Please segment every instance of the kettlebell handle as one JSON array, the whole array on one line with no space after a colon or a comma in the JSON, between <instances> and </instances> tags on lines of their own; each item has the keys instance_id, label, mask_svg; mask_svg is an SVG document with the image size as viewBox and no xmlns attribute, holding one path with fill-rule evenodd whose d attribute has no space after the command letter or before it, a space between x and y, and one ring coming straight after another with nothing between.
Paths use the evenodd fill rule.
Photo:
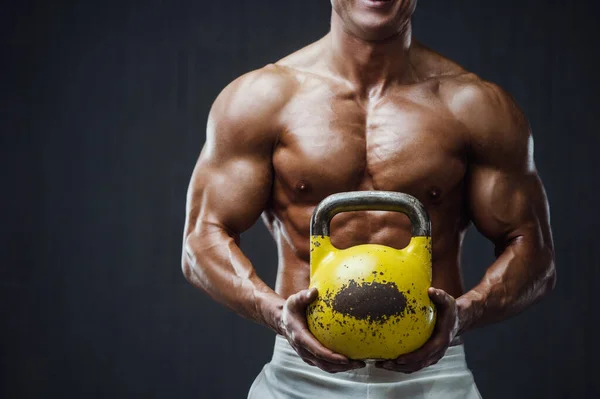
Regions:
<instances>
[{"instance_id":1,"label":"kettlebell handle","mask_svg":"<svg viewBox=\"0 0 600 399\"><path fill-rule=\"evenodd\" d=\"M313 213L311 220L310 232L311 236L330 236L330 223L333 217L339 213L353 211L392 211L404 213L409 217L412 225L412 236L423 237L431 237L431 224L429 216L423 204L416 198L408 194L388 191L355 191L351 192L336 193L327 197L318 204Z\"/></svg>"}]
</instances>

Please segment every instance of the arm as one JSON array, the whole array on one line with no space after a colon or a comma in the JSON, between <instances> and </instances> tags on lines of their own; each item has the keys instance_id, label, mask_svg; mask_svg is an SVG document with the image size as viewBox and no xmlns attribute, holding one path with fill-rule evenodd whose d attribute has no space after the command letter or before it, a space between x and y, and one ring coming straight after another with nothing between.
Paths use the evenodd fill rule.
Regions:
<instances>
[{"instance_id":1,"label":"arm","mask_svg":"<svg viewBox=\"0 0 600 399\"><path fill-rule=\"evenodd\" d=\"M240 315L274 330L278 330L277 312L285 301L270 288L257 276L251 263L238 246L241 233L253 225L265 208L270 193L272 181L271 152L276 139L274 118L285 99L285 93L264 90L275 76L264 76L265 72L254 72L236 80L222 91L214 103L208 118L207 139L192 175L188 191L182 265L184 275L189 282Z\"/></svg>"},{"instance_id":2,"label":"arm","mask_svg":"<svg viewBox=\"0 0 600 399\"><path fill-rule=\"evenodd\" d=\"M459 326L459 334L473 328L503 320L521 312L546 295L553 289L556 280L552 237L549 221L549 210L544 188L535 168L533 157L533 141L527 121L521 111L507 94L494 85L486 84L484 88L472 94L471 101L477 102L477 108L464 118L471 131L471 150L467 180L467 195L471 218L478 231L495 244L497 259L487 270L482 280L472 289L457 299Z\"/></svg>"},{"instance_id":3,"label":"arm","mask_svg":"<svg viewBox=\"0 0 600 399\"><path fill-rule=\"evenodd\" d=\"M468 171L466 177L466 199L471 218L478 230L495 244L497 259L487 270L481 282L471 290L456 299L440 289L430 288L429 293L438 310L438 316L433 335L423 347L411 353L377 365L391 370L410 373L436 363L444 354L454 338L470 329L506 319L522 311L551 291L555 283L554 255L546 196L533 162L533 143L528 125L522 113L510 97L495 85L479 82L455 92L449 101L451 110L465 127L469 138Z\"/></svg>"},{"instance_id":4,"label":"arm","mask_svg":"<svg viewBox=\"0 0 600 399\"><path fill-rule=\"evenodd\" d=\"M235 81L222 92L213 105L209 117L206 142L193 173L188 191L182 260L183 273L189 282L240 315L261 324L286 337L305 362L329 372L336 372L364 366L363 362L350 362L347 358L324 347L308 331L305 314L307 305L316 298L316 290L303 290L284 300L257 276L251 263L239 248L240 234L252 226L264 210L271 195L273 175L271 160L278 133L281 129L278 120L281 109L292 94L293 86L289 79L283 78L274 66L249 74Z\"/></svg>"}]
</instances>

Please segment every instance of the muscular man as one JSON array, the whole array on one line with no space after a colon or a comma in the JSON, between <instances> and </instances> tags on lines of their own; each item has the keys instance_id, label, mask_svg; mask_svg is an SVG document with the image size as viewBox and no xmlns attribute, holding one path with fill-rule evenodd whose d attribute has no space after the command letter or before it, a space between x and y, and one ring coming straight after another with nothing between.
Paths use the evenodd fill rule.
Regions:
<instances>
[{"instance_id":1,"label":"muscular man","mask_svg":"<svg viewBox=\"0 0 600 399\"><path fill-rule=\"evenodd\" d=\"M187 279L220 303L277 333L274 357L254 383L249 396L260 398L414 397L467 398L480 397L466 365L459 336L470 329L506 319L524 310L552 290L555 282L554 256L546 196L533 162L533 145L528 123L517 105L506 92L411 39L411 19L417 0L332 0L331 30L324 38L275 63L240 77L223 90L210 111L206 141L189 185L182 268ZM434 336L420 349L397 359L371 364L349 359L322 346L306 329L305 308L319 293L307 289L309 282L309 220L316 204L330 194L358 190L383 190L410 193L423 203L431 216L433 231L433 282L429 294L439 310ZM351 212L335 216L332 225L332 244L341 248L363 243L377 243L400 248L408 243L411 231L408 219L402 214L379 212ZM278 276L274 291L261 280L239 246L239 236L261 216L277 243L279 257ZM497 258L474 289L464 292L459 262L463 236L470 222L495 245Z\"/></svg>"}]
</instances>

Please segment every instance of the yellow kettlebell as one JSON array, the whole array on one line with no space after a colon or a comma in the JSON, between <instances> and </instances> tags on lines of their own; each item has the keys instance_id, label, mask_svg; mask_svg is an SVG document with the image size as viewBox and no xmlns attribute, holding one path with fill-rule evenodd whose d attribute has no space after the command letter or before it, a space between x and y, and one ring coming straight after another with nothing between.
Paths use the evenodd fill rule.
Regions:
<instances>
[{"instance_id":1,"label":"yellow kettlebell","mask_svg":"<svg viewBox=\"0 0 600 399\"><path fill-rule=\"evenodd\" d=\"M435 307L427 293L432 281L431 247L431 226L429 216L421 202L407 194L382 191L361 191L335 194L326 198L316 207L311 220L310 263L310 286L317 289L318 297L307 309L308 330L325 346L352 359L392 359L419 348L430 338L434 327L436 316ZM399 250L388 246L376 244L365 244L337 250L331 243L329 230L331 219L340 212L366 210L398 211L407 214L412 224L412 237L408 246Z\"/></svg>"}]
</instances>

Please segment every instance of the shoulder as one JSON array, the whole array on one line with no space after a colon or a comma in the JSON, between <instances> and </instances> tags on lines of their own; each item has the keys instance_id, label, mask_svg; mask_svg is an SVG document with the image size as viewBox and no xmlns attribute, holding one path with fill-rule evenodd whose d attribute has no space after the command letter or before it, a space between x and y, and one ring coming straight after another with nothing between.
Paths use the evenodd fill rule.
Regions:
<instances>
[{"instance_id":1,"label":"shoulder","mask_svg":"<svg viewBox=\"0 0 600 399\"><path fill-rule=\"evenodd\" d=\"M484 80L472 73L465 73L443 79L440 88L440 92L449 110L464 127L469 139L472 154L477 158L477 155L482 155L491 161L496 158L508 156L512 159L525 161L530 158L533 144L529 124L523 112L512 96L498 85Z\"/></svg>"},{"instance_id":2,"label":"shoulder","mask_svg":"<svg viewBox=\"0 0 600 399\"><path fill-rule=\"evenodd\" d=\"M503 130L521 130L527 126L527 121L522 111L512 96L498 85L484 80L472 73L465 73L445 80L445 96L449 110L468 126L483 129L487 128Z\"/></svg>"},{"instance_id":3,"label":"shoulder","mask_svg":"<svg viewBox=\"0 0 600 399\"><path fill-rule=\"evenodd\" d=\"M293 95L296 85L295 79L283 68L270 64L260 69L252 71L241 76L226 86L217 97L212 106L209 114L207 128L207 145L211 145L219 142L227 142L229 146L242 145L259 142L267 144L275 139L280 130L279 117L282 109Z\"/></svg>"},{"instance_id":4,"label":"shoulder","mask_svg":"<svg viewBox=\"0 0 600 399\"><path fill-rule=\"evenodd\" d=\"M209 119L217 118L233 122L256 122L274 115L284 106L292 95L295 87L295 79L284 68L271 64L260 69L249 72L236 79L224 88L218 96L212 106Z\"/></svg>"},{"instance_id":5,"label":"shoulder","mask_svg":"<svg viewBox=\"0 0 600 399\"><path fill-rule=\"evenodd\" d=\"M511 95L496 84L484 80L475 74L467 70L457 63L416 42L411 60L415 65L421 79L430 80L435 80L438 84L440 96L450 112L474 134L484 133L489 129L500 131L522 131L528 129L525 116Z\"/></svg>"}]
</instances>

